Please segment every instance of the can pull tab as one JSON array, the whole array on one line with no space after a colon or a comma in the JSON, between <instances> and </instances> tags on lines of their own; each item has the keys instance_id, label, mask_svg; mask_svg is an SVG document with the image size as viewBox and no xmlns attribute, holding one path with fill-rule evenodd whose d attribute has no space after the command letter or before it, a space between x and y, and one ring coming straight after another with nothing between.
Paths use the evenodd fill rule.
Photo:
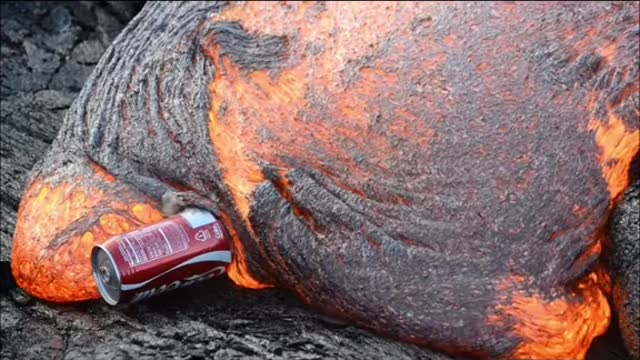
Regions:
<instances>
[{"instance_id":1,"label":"can pull tab","mask_svg":"<svg viewBox=\"0 0 640 360\"><path fill-rule=\"evenodd\" d=\"M195 208L188 208L178 215L183 217L189 224L192 229L198 228L216 222L216 218L209 212L201 209Z\"/></svg>"}]
</instances>

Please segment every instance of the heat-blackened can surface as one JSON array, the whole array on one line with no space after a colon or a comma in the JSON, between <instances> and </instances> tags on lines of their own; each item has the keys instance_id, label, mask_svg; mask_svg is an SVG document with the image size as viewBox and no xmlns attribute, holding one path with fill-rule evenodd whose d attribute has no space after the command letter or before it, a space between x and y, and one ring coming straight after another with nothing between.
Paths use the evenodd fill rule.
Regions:
<instances>
[{"instance_id":1,"label":"heat-blackened can surface","mask_svg":"<svg viewBox=\"0 0 640 360\"><path fill-rule=\"evenodd\" d=\"M220 275L224 274L232 259L227 232L222 223L207 211L189 208L177 215L155 224L113 238L104 243L93 248L91 257L94 276L103 299L110 305L134 302Z\"/></svg>"}]
</instances>

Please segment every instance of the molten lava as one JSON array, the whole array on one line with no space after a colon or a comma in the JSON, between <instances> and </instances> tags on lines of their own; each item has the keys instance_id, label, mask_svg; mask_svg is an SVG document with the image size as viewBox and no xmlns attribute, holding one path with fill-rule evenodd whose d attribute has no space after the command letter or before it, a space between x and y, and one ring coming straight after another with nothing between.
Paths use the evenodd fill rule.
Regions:
<instances>
[{"instance_id":1,"label":"molten lava","mask_svg":"<svg viewBox=\"0 0 640 360\"><path fill-rule=\"evenodd\" d=\"M508 299L503 299L505 305L501 304L496 307L497 311L501 312L501 316L493 316L489 318L490 322L498 323L509 317L516 319L514 332L524 340L509 357L517 359L584 359L591 343L594 338L603 334L608 329L610 318L610 310L609 305L598 283L598 275L594 272L580 282L573 293L568 297L548 299L540 294L533 293L528 289L522 289L522 285L528 282L523 278L513 278L503 283L501 287L505 292L511 294Z\"/></svg>"},{"instance_id":2,"label":"molten lava","mask_svg":"<svg viewBox=\"0 0 640 360\"><path fill-rule=\"evenodd\" d=\"M214 62L216 70L215 80L209 87L211 94L211 109L209 113L209 129L215 151L226 183L235 200L236 207L247 229L251 230L251 225L249 219L249 200L248 196L263 179L262 171L257 164L248 157L242 147L243 143L238 139L239 135L218 119L224 102L222 96L224 83L219 56L211 54L211 58ZM237 285L253 289L267 288L273 285L262 283L252 277L248 268L244 248L228 216L223 213L223 220L228 230L233 243L234 259L228 270L228 275ZM227 74L233 81L238 75L230 65L229 60L225 58Z\"/></svg>"},{"instance_id":3,"label":"molten lava","mask_svg":"<svg viewBox=\"0 0 640 360\"><path fill-rule=\"evenodd\" d=\"M596 259L604 244L600 239L585 251L586 235L606 221L606 202L613 202L628 185L631 160L640 150L640 131L629 122L629 99L638 94L638 83L627 79L630 43L628 17L586 6L584 14L564 4L482 4L315 2L291 3L234 3L191 22L179 25L176 18L151 28L181 38L178 50L131 42L111 48L128 83L108 83L114 98L93 97L106 87L104 67L86 90L92 100L78 103L84 118L70 119L62 134L92 134L90 139L73 139L83 146L103 146L117 156L100 158L110 170L119 166L113 159L128 158L172 185L229 195L221 215L233 242L234 259L227 273L238 286L256 289L282 285L325 312L340 314L376 332L424 345L477 354L495 354L522 359L583 359L593 339L604 332L610 321L608 274L601 267L589 274L588 261ZM13 272L20 286L34 296L52 301L67 302L99 298L88 261L91 247L121 233L163 219L156 202L82 155L71 156L62 141L33 180L21 203L13 251ZM198 81L178 81L190 66L206 72L203 60L213 64L207 127L186 115L180 96L193 99ZM184 164L165 154L147 158L150 148L170 147L163 140L180 143L181 153L198 148ZM102 118L92 106L130 98L130 112ZM155 130L153 116L135 113L158 107L167 135ZM170 97L161 77L186 87ZM141 26L132 28L128 36L150 39ZM156 62L164 61L161 74L147 74ZM208 132L209 138L191 137L191 128ZM258 279L258 267L278 284ZM494 329L478 341L466 335ZM457 305L471 294L478 296L466 307ZM531 253L554 257L549 266ZM563 283L564 270L579 278ZM144 147L133 137L148 134ZM139 55L127 62L122 50ZM567 247L547 246L561 239ZM271 199L256 198L269 190ZM579 236L568 236L581 225ZM221 179L209 177L220 169ZM98 153L93 147L80 152Z\"/></svg>"},{"instance_id":4,"label":"molten lava","mask_svg":"<svg viewBox=\"0 0 640 360\"><path fill-rule=\"evenodd\" d=\"M92 275L90 255L93 246L104 242L114 236L127 232L144 225L160 221L164 216L156 209L154 201L134 192L131 197L122 196L121 187L110 174L94 163L89 163L87 169L94 173L91 178L78 181L72 179L48 182L38 178L33 181L23 197L18 215L12 258L12 272L19 286L32 295L52 302L72 302L99 298L98 290Z\"/></svg>"},{"instance_id":5,"label":"molten lava","mask_svg":"<svg viewBox=\"0 0 640 360\"><path fill-rule=\"evenodd\" d=\"M640 150L640 130L627 130L621 118L611 111L608 121L604 123L595 120L590 122L589 129L595 132L595 139L601 150L600 161L602 168L602 174L607 183L612 203L628 187L630 179L630 168L633 158Z\"/></svg>"},{"instance_id":6,"label":"molten lava","mask_svg":"<svg viewBox=\"0 0 640 360\"><path fill-rule=\"evenodd\" d=\"M399 73L396 56L378 57L374 62L358 69L348 86L344 86L344 60L366 58L371 48L388 34L401 27L396 20L410 18L402 14L412 9L401 4L386 4L390 19L365 14L378 11L372 3L359 9L342 9L340 4L329 4L317 13L311 2L294 6L281 13L262 3L250 3L244 6L231 6L212 18L218 22L239 22L250 35L296 36L287 38L289 59L283 58L278 71L241 69L221 48L214 33L207 54L215 67L215 77L210 86L211 102L209 129L213 146L223 172L225 183L232 192L237 208L249 232L253 232L249 216L253 194L264 177L257 159L280 169L282 175L291 167L306 167L324 170L327 164L322 154L330 154L332 171L324 171L342 189L359 189L361 185L343 177L330 175L337 170L353 173L352 179L372 177L371 166L353 161L352 153L376 154L374 165L381 170L389 167L394 147L388 140L395 135L428 152L431 139L438 135L435 130L427 127L411 109L395 109L395 121L390 122L383 135L371 130L370 117L383 111L378 99L390 99L390 103L403 103L404 99L394 101L394 87L429 73L436 80L453 49L460 50L462 39L452 34L445 37L442 44L423 40L412 41L412 51L432 54L415 73ZM573 293L550 299L524 288L503 290L510 298L497 307L506 315L519 320L513 331L523 340L511 356L518 358L558 359L563 358L584 358L591 341L606 330L611 315L605 296L598 285L598 275L594 272L581 281ZM628 175L631 159L639 151L638 130L627 130L619 117L612 111L607 122L593 121L588 126L602 152L600 156L603 178L607 183L612 200L628 185ZM240 241L234 236L236 259L229 276L239 285L255 288L267 286L251 278ZM291 201L284 174L284 185L280 184L279 192L292 206L293 213L307 223L313 223ZM617 53L617 45L613 43L598 50L604 64L612 63ZM308 44L323 44L323 52L315 57L298 51L309 48ZM324 107L313 99L317 92L329 97L324 101L332 106ZM602 250L598 241L583 257L588 258ZM401 54L410 50L390 45L390 54ZM491 65L479 64L479 72L484 72ZM368 26L362 27L358 19L366 19ZM360 137L367 141L352 143ZM361 192L360 197L373 199ZM337 123L326 119L341 119ZM454 106L449 102L441 107ZM262 16L268 11L272 17Z\"/></svg>"},{"instance_id":7,"label":"molten lava","mask_svg":"<svg viewBox=\"0 0 640 360\"><path fill-rule=\"evenodd\" d=\"M245 249L229 219L227 214L222 214L222 219L226 227L233 242L233 260L228 269L228 276L233 282L239 286L251 289L261 289L273 287L273 285L264 283L257 280L250 273L247 262Z\"/></svg>"}]
</instances>

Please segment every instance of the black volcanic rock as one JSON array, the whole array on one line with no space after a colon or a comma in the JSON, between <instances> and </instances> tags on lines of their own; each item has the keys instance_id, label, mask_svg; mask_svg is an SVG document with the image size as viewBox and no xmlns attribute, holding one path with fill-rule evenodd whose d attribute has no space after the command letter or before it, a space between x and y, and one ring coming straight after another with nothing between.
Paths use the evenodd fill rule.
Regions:
<instances>
[{"instance_id":1,"label":"black volcanic rock","mask_svg":"<svg viewBox=\"0 0 640 360\"><path fill-rule=\"evenodd\" d=\"M613 296L614 304L614 311L618 313L620 330L628 350L637 359L640 355L640 217L640 180L637 180L624 195L614 212L610 226L614 249L610 262L614 288Z\"/></svg>"}]
</instances>

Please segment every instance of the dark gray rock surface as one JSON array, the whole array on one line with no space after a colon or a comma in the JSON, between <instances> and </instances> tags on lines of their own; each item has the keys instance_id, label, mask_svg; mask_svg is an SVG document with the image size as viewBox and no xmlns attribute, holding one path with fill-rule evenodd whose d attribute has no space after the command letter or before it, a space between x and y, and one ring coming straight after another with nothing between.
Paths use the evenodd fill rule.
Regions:
<instances>
[{"instance_id":1,"label":"dark gray rock surface","mask_svg":"<svg viewBox=\"0 0 640 360\"><path fill-rule=\"evenodd\" d=\"M54 305L21 298L19 291L12 291L11 295L0 297L2 312L2 358L47 359L206 359L321 359L330 358L353 359L449 359L415 347L379 338L354 328L329 325L292 299L290 295L276 291L249 292L237 289L224 278L211 283L193 287L134 306L123 306L112 308L99 302L71 305Z\"/></svg>"},{"instance_id":2,"label":"dark gray rock surface","mask_svg":"<svg viewBox=\"0 0 640 360\"><path fill-rule=\"evenodd\" d=\"M614 307L620 319L619 326L627 347L636 359L640 357L640 180L638 180L625 194L620 204L614 213L610 226L614 248L614 254L612 258L611 265L614 282Z\"/></svg>"}]
</instances>

